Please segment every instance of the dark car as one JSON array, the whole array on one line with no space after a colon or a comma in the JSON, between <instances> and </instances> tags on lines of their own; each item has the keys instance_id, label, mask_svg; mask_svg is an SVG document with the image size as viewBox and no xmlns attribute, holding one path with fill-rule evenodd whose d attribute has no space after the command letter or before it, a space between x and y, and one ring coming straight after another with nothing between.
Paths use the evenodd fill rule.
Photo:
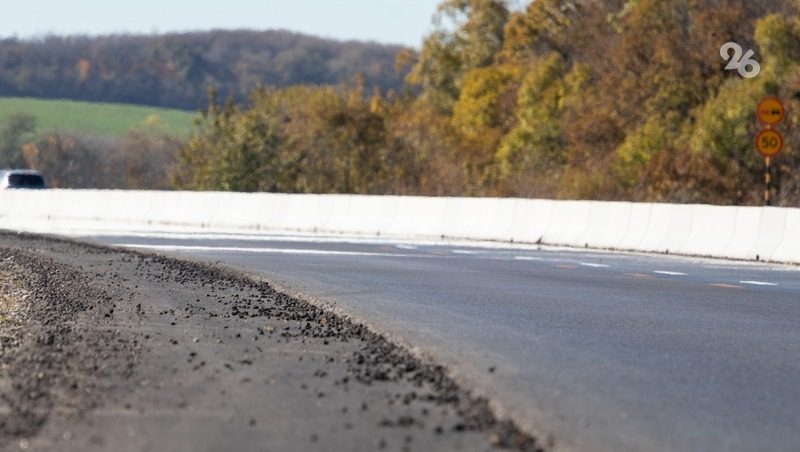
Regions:
<instances>
[{"instance_id":1,"label":"dark car","mask_svg":"<svg viewBox=\"0 0 800 452\"><path fill-rule=\"evenodd\" d=\"M0 173L0 189L42 189L46 188L46 184L43 175L37 171L31 170L2 170Z\"/></svg>"}]
</instances>

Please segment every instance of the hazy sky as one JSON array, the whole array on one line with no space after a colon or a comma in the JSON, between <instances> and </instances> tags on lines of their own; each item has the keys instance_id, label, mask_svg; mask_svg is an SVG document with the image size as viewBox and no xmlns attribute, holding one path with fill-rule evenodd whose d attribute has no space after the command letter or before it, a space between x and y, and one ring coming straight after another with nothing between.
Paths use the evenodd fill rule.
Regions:
<instances>
[{"instance_id":1,"label":"hazy sky","mask_svg":"<svg viewBox=\"0 0 800 452\"><path fill-rule=\"evenodd\" d=\"M217 28L285 29L341 39L359 39L418 46L423 36L430 30L431 18L440 0L21 0L4 2L0 18L0 36L12 36L27 37L51 33L55 34L133 32L160 32Z\"/></svg>"}]
</instances>

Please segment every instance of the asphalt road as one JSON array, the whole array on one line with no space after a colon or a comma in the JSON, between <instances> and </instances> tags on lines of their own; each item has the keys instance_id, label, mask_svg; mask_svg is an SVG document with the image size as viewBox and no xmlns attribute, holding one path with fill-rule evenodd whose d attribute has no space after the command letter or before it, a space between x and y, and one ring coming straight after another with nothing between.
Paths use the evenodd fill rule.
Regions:
<instances>
[{"instance_id":1,"label":"asphalt road","mask_svg":"<svg viewBox=\"0 0 800 452\"><path fill-rule=\"evenodd\" d=\"M537 442L506 420L499 420L491 413L485 399L473 397L450 378L441 366L420 361L403 349L337 315L275 291L271 286L221 266L39 237L0 233L0 450L65 451L335 451L480 451L497 450L540 451Z\"/></svg>"},{"instance_id":2,"label":"asphalt road","mask_svg":"<svg viewBox=\"0 0 800 452\"><path fill-rule=\"evenodd\" d=\"M334 305L449 367L454 378L490 398L501 415L510 415L522 426L563 450L796 450L800 447L800 272L794 267L657 256L554 249L479 247L269 235L134 234L123 236L83 236L88 239L108 244L139 247L233 265L261 275L285 287Z\"/></svg>"}]
</instances>

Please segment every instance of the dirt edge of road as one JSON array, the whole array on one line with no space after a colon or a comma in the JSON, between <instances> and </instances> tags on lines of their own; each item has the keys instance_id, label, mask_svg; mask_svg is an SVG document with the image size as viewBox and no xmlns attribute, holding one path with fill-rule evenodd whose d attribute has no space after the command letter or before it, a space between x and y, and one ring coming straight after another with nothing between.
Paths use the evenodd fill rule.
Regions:
<instances>
[{"instance_id":1,"label":"dirt edge of road","mask_svg":"<svg viewBox=\"0 0 800 452\"><path fill-rule=\"evenodd\" d=\"M115 389L105 381L124 382L133 375L145 338L136 334L120 337L110 330L84 335L79 325L64 321L83 315L82 322L112 316L115 306L113 296L89 286L88 275L25 249L0 248L0 273L5 273L18 294L23 294L14 315L0 321L0 338L2 342L0 384L13 385L13 391L2 391L7 414L0 413L0 436L7 438L24 438L36 434L47 421L47 414L56 404L73 407L76 419L102 404L101 395ZM228 266L137 250L121 249L60 237L0 232L0 238L12 238L23 243L47 243L79 248L98 254L124 255L136 260L176 271L184 280L223 281L277 298L278 311L269 310L269 316L304 322L311 330L297 333L309 337L360 341L364 348L347 363L355 382L368 385L402 381L429 387L437 405L451 407L461 419L454 430L486 433L492 446L506 449L533 450L552 448L553 444L542 444L511 420L498 418L486 397L478 397L458 384L445 368L413 353L403 344L386 336L336 309L292 293L286 294L263 279ZM74 300L77 293L84 294L84 300ZM47 391L54 386L58 391ZM115 378L107 378L111 372Z\"/></svg>"}]
</instances>

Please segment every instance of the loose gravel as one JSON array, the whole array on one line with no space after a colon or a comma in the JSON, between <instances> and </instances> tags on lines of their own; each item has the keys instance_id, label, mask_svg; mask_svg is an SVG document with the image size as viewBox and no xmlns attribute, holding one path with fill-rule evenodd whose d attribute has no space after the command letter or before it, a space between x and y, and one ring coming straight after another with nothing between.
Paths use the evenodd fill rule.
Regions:
<instances>
[{"instance_id":1,"label":"loose gravel","mask_svg":"<svg viewBox=\"0 0 800 452\"><path fill-rule=\"evenodd\" d=\"M495 418L485 399L473 397L450 378L443 367L423 361L358 323L274 290L267 284L221 267L139 252L28 235L0 234L0 447L10 449L109 450L541 450L535 439L519 430L512 422Z\"/></svg>"}]
</instances>

